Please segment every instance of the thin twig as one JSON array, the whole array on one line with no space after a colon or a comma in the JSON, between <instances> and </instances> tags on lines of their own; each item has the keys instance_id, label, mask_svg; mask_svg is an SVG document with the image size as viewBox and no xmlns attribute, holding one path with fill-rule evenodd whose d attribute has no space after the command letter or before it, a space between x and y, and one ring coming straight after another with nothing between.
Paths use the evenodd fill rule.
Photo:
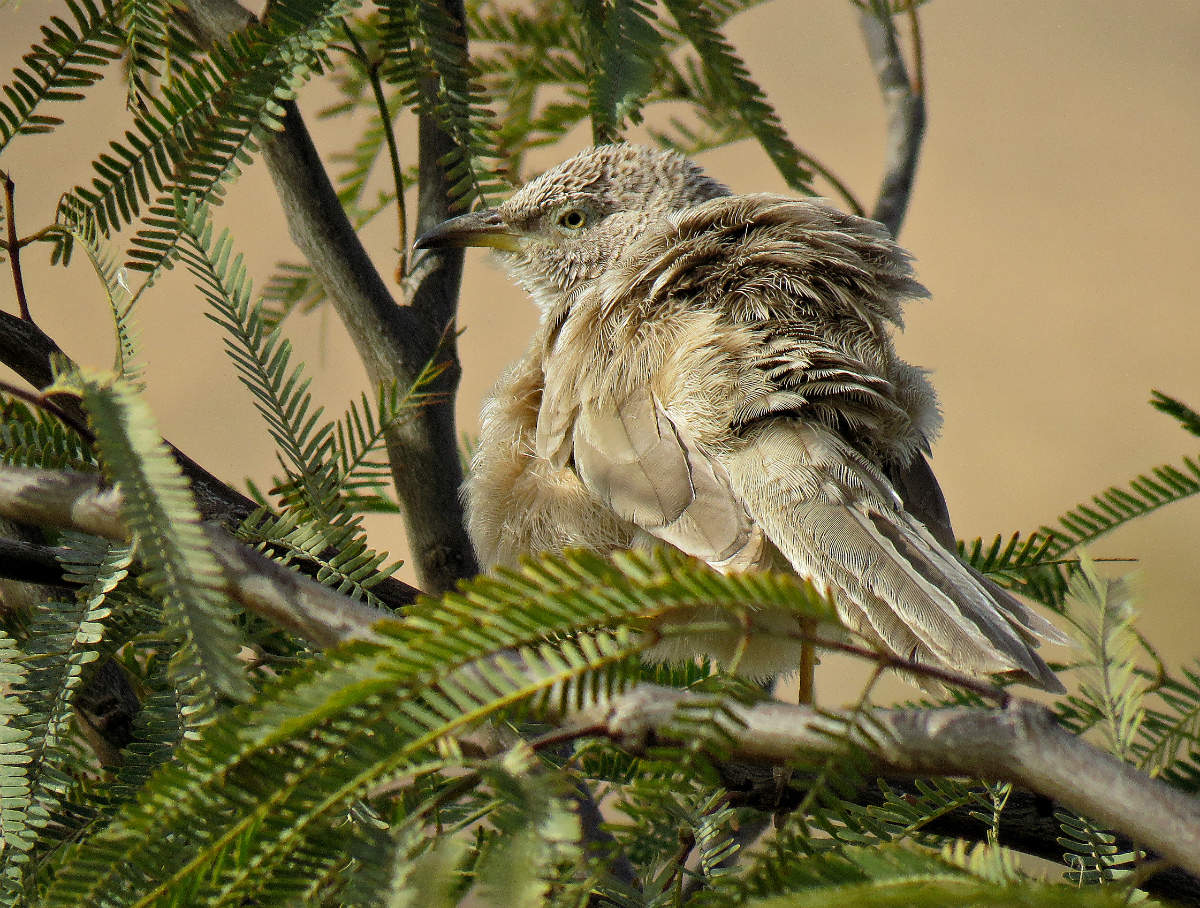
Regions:
<instances>
[{"instance_id":1,"label":"thin twig","mask_svg":"<svg viewBox=\"0 0 1200 908\"><path fill-rule=\"evenodd\" d=\"M15 191L15 184L9 173L4 172L3 177L5 196L7 236L7 248L20 317L26 321L32 321L28 306L20 261L20 251L21 245L16 228L14 199Z\"/></svg>"},{"instance_id":2,"label":"thin twig","mask_svg":"<svg viewBox=\"0 0 1200 908\"><path fill-rule=\"evenodd\" d=\"M77 414L67 412L48 399L46 395L29 391L0 380L0 392L24 401L54 416L82 438L90 445L95 444L95 437L88 427L85 421L80 419Z\"/></svg>"},{"instance_id":3,"label":"thin twig","mask_svg":"<svg viewBox=\"0 0 1200 908\"><path fill-rule=\"evenodd\" d=\"M906 12L909 20L911 35L913 63L912 88L915 95L924 97L925 93L924 58L923 46L918 11L918 0L908 0Z\"/></svg>"},{"instance_id":4,"label":"thin twig","mask_svg":"<svg viewBox=\"0 0 1200 908\"><path fill-rule=\"evenodd\" d=\"M810 154L802 150L798 150L800 159L814 171L826 180L845 203L852 213L858 216L866 215L865 208L846 184L828 167Z\"/></svg>"},{"instance_id":5,"label":"thin twig","mask_svg":"<svg viewBox=\"0 0 1200 908\"><path fill-rule=\"evenodd\" d=\"M883 668L891 668L934 680L970 691L1001 706L1007 706L1013 697L1003 689L955 671L917 662L878 650L812 634L805 634L801 631L798 637L809 641L819 648L831 649L873 661Z\"/></svg>"},{"instance_id":6,"label":"thin twig","mask_svg":"<svg viewBox=\"0 0 1200 908\"><path fill-rule=\"evenodd\" d=\"M813 705L815 701L815 672L817 661L815 646L812 639L815 632L816 622L811 619L802 619L800 625L803 638L801 648L799 670L799 684L797 698L797 702L803 705Z\"/></svg>"}]
</instances>

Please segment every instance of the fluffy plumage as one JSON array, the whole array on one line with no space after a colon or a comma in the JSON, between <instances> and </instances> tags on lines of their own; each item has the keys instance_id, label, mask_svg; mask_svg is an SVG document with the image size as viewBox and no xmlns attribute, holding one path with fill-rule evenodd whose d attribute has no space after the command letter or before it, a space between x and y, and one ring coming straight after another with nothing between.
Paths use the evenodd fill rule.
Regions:
<instances>
[{"instance_id":1,"label":"fluffy plumage","mask_svg":"<svg viewBox=\"0 0 1200 908\"><path fill-rule=\"evenodd\" d=\"M498 209L454 219L421 239L424 245L487 245L497 247L510 274L533 295L543 319L525 357L502 378L484 409L482 435L466 492L470 531L483 564L513 564L521 554L580 546L606 550L661 540L726 571L788 566L832 594L847 625L893 653L977 675L1001 671L1054 690L1059 683L1034 650L1038 638L1062 640L1055 628L957 559L943 499L924 458L940 423L935 394L924 372L898 359L890 337L906 301L927 295L913 276L909 258L875 222L847 215L821 203L767 195L735 196L683 157L621 144L590 149L531 182ZM758 676L794 668L797 649L772 633L789 626L784 616L762 616L740 668ZM674 637L664 656L684 657L697 650L728 660L740 636Z\"/></svg>"}]
</instances>

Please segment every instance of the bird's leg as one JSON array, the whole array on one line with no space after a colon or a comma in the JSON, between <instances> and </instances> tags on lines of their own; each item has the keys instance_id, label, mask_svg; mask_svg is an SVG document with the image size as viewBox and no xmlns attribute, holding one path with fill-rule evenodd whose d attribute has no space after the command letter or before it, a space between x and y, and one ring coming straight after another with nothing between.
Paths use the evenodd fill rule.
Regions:
<instances>
[{"instance_id":1,"label":"bird's leg","mask_svg":"<svg viewBox=\"0 0 1200 908\"><path fill-rule=\"evenodd\" d=\"M812 619L801 619L801 632L802 636L800 656L798 702L802 705L813 705L815 700L815 667L817 662L815 648L811 640L816 630L816 622Z\"/></svg>"}]
</instances>

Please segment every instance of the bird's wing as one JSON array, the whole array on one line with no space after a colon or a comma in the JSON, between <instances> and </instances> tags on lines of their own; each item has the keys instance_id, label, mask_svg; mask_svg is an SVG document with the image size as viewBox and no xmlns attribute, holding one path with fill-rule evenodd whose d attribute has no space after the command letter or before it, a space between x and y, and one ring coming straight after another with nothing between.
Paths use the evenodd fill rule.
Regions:
<instances>
[{"instance_id":1,"label":"bird's wing","mask_svg":"<svg viewBox=\"0 0 1200 908\"><path fill-rule=\"evenodd\" d=\"M1036 637L1059 638L1055 629L1012 597L987 582L945 549L922 523L906 513L884 476L840 439L822 426L795 419L778 419L756 428L746 442L719 460L706 454L647 388L641 388L614 407L581 407L573 429L574 467L585 484L619 514L648 533L723 570L757 566L764 558L764 535L801 575L834 592L846 623L900 655L977 674L1007 672L1053 691L1061 686L1034 650Z\"/></svg>"},{"instance_id":2,"label":"bird's wing","mask_svg":"<svg viewBox=\"0 0 1200 908\"><path fill-rule=\"evenodd\" d=\"M761 425L725 461L732 488L764 532L801 575L838 591L838 605L850 625L881 641L897 654L974 673L1009 672L1053 691L1062 687L1034 650L1032 640L1040 635L1061 639L1055 630L1006 593L999 598L986 582L939 543L927 527L906 511L882 474L840 438L821 425L783 418Z\"/></svg>"},{"instance_id":3,"label":"bird's wing","mask_svg":"<svg viewBox=\"0 0 1200 908\"><path fill-rule=\"evenodd\" d=\"M619 515L654 536L722 570L743 569L758 565L763 556L763 536L735 495L723 465L703 453L691 439L684 425L672 419L648 387L639 387L614 407L582 406L573 425L572 448L575 468L584 483Z\"/></svg>"}]
</instances>

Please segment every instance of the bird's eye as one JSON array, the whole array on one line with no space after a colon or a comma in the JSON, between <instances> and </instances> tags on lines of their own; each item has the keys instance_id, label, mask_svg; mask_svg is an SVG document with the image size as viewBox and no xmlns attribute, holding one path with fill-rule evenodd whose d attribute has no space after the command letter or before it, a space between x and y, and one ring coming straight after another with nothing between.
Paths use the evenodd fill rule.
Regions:
<instances>
[{"instance_id":1,"label":"bird's eye","mask_svg":"<svg viewBox=\"0 0 1200 908\"><path fill-rule=\"evenodd\" d=\"M558 224L563 227L570 230L577 230L582 228L587 223L587 217L585 213L578 209L569 209L558 217Z\"/></svg>"}]
</instances>

